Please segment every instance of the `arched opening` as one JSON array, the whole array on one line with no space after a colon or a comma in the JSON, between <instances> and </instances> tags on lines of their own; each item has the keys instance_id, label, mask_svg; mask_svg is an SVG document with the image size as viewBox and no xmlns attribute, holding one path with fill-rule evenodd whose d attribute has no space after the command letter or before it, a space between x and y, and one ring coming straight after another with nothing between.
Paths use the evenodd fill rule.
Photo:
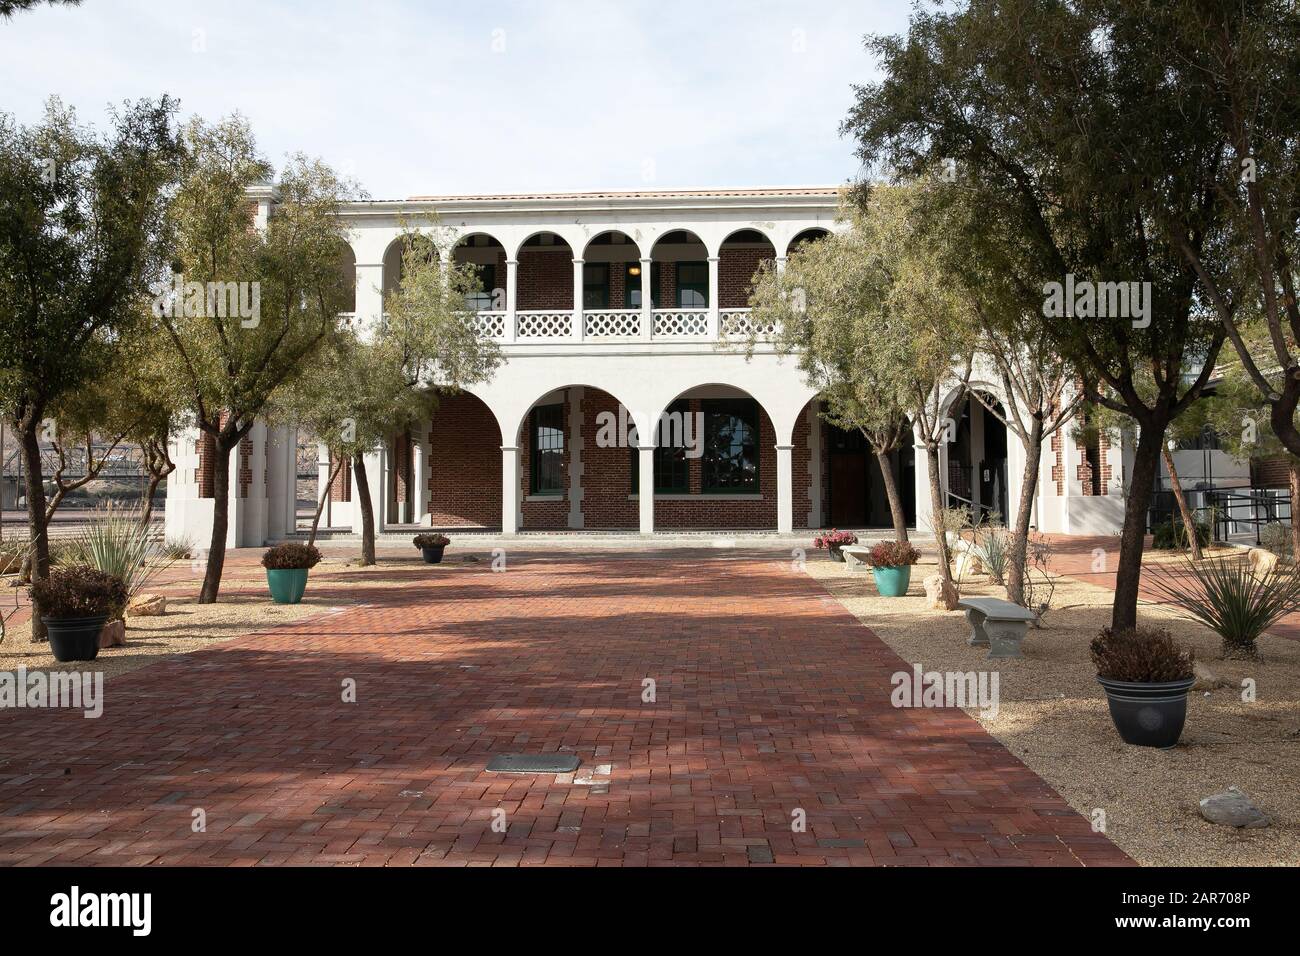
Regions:
<instances>
[{"instance_id":1,"label":"arched opening","mask_svg":"<svg viewBox=\"0 0 1300 956\"><path fill-rule=\"evenodd\" d=\"M973 519L996 520L1005 523L1008 517L1007 461L1008 455L1007 429L1003 421L985 407L970 389L962 388L953 399L948 412L953 440L948 446L947 499L950 507L968 507ZM1003 410L1002 403L991 393L981 388L980 393L995 409Z\"/></svg>"},{"instance_id":2,"label":"arched opening","mask_svg":"<svg viewBox=\"0 0 1300 956\"><path fill-rule=\"evenodd\" d=\"M773 261L776 256L775 247L765 234L755 229L737 230L726 238L720 246L718 269L719 273L718 304L720 309L727 311L748 309L755 275L763 263Z\"/></svg>"},{"instance_id":3,"label":"arched opening","mask_svg":"<svg viewBox=\"0 0 1300 956\"><path fill-rule=\"evenodd\" d=\"M803 244L817 240L829 235L829 230L821 227L811 227L800 232L790 241L787 247L786 254L788 256L798 249Z\"/></svg>"},{"instance_id":4,"label":"arched opening","mask_svg":"<svg viewBox=\"0 0 1300 956\"><path fill-rule=\"evenodd\" d=\"M472 233L461 238L453 249L452 260L456 265L472 265L479 281L480 290L468 296L467 307L476 311L504 311L506 307L508 274L506 249L495 237L485 233Z\"/></svg>"},{"instance_id":5,"label":"arched opening","mask_svg":"<svg viewBox=\"0 0 1300 956\"><path fill-rule=\"evenodd\" d=\"M348 243L342 241L339 245L338 256L338 268L344 290L343 294L345 302L344 313L349 316L355 315L356 309L357 274L355 253Z\"/></svg>"},{"instance_id":6,"label":"arched opening","mask_svg":"<svg viewBox=\"0 0 1300 956\"><path fill-rule=\"evenodd\" d=\"M502 434L496 415L481 398L467 391L442 396L427 429L417 429L412 436L416 443L425 438L423 461L413 480L426 482L429 522L434 529L501 529L501 504Z\"/></svg>"},{"instance_id":7,"label":"arched opening","mask_svg":"<svg viewBox=\"0 0 1300 956\"><path fill-rule=\"evenodd\" d=\"M643 287L641 253L635 241L624 232L608 231L594 237L583 250L583 304L586 338L635 336L639 334Z\"/></svg>"},{"instance_id":8,"label":"arched opening","mask_svg":"<svg viewBox=\"0 0 1300 956\"><path fill-rule=\"evenodd\" d=\"M540 232L528 238L520 245L517 256L517 337L522 340L564 338L572 331L575 291L572 249L566 240L552 232Z\"/></svg>"},{"instance_id":9,"label":"arched opening","mask_svg":"<svg viewBox=\"0 0 1300 956\"><path fill-rule=\"evenodd\" d=\"M393 240L385 251L382 261L382 291L385 299L399 288L403 271L403 255L409 245L414 245L427 262L438 258L437 246L427 235L400 235Z\"/></svg>"},{"instance_id":10,"label":"arched opening","mask_svg":"<svg viewBox=\"0 0 1300 956\"><path fill-rule=\"evenodd\" d=\"M655 312L653 334L656 338L678 337L695 338L707 336L711 289L707 247L696 234L687 230L676 230L662 235L651 248L651 271L652 307Z\"/></svg>"}]
</instances>

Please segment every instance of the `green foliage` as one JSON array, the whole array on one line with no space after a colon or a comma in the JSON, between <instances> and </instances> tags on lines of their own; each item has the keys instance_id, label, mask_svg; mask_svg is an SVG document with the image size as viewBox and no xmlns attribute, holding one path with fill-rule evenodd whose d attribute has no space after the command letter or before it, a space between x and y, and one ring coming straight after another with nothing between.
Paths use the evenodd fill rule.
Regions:
<instances>
[{"instance_id":1,"label":"green foliage","mask_svg":"<svg viewBox=\"0 0 1300 956\"><path fill-rule=\"evenodd\" d=\"M1260 537L1262 546L1277 556L1282 560L1290 563L1294 561L1291 530L1289 526L1276 522L1271 522L1261 530Z\"/></svg>"},{"instance_id":2,"label":"green foliage","mask_svg":"<svg viewBox=\"0 0 1300 956\"><path fill-rule=\"evenodd\" d=\"M1264 575L1256 575L1245 559L1218 558L1195 563L1188 561L1176 572L1157 566L1151 568L1151 583L1160 594L1220 635L1224 657L1257 657L1257 639L1282 616L1300 608L1300 576L1294 567L1280 565Z\"/></svg>"},{"instance_id":3,"label":"green foliage","mask_svg":"<svg viewBox=\"0 0 1300 956\"><path fill-rule=\"evenodd\" d=\"M1187 531L1181 517L1175 517L1153 528L1153 548L1160 550L1187 550L1189 546ZM1211 528L1205 523L1197 519L1195 523L1197 541L1202 548L1208 546L1211 538Z\"/></svg>"},{"instance_id":4,"label":"green foliage","mask_svg":"<svg viewBox=\"0 0 1300 956\"><path fill-rule=\"evenodd\" d=\"M122 580L110 574L85 566L75 566L67 568L55 568L47 579L35 581L28 591L39 614L54 619L71 619L119 614L128 601L126 586Z\"/></svg>"},{"instance_id":5,"label":"green foliage","mask_svg":"<svg viewBox=\"0 0 1300 956\"><path fill-rule=\"evenodd\" d=\"M174 563L162 544L154 535L152 529L142 522L140 510L108 504L93 514L89 524L76 540L77 557L80 563L112 575L125 584L128 600L141 593L148 584Z\"/></svg>"},{"instance_id":6,"label":"green foliage","mask_svg":"<svg viewBox=\"0 0 1300 956\"><path fill-rule=\"evenodd\" d=\"M1192 650L1178 646L1169 630L1153 627L1140 627L1115 631L1107 627L1091 642L1090 653L1099 677L1111 680L1134 683L1165 683L1189 679L1193 676L1194 656Z\"/></svg>"},{"instance_id":7,"label":"green foliage","mask_svg":"<svg viewBox=\"0 0 1300 956\"><path fill-rule=\"evenodd\" d=\"M1011 535L1005 528L992 527L977 535L976 552L994 584L1004 585L1011 547Z\"/></svg>"}]
</instances>

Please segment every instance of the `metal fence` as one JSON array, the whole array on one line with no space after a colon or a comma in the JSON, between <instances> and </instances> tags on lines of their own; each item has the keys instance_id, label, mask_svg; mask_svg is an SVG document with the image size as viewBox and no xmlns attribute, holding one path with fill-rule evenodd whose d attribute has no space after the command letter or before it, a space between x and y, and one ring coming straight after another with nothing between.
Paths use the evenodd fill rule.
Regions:
<instances>
[{"instance_id":1,"label":"metal fence","mask_svg":"<svg viewBox=\"0 0 1300 956\"><path fill-rule=\"evenodd\" d=\"M1289 526L1291 522L1290 496L1288 489L1242 487L1226 489L1186 490L1184 494L1196 520L1211 527L1213 540L1222 541L1250 536L1258 547L1262 542L1262 531L1267 525L1276 523ZM1148 533L1157 526L1179 518L1176 500L1172 491L1159 491L1153 494L1148 514Z\"/></svg>"}]
</instances>

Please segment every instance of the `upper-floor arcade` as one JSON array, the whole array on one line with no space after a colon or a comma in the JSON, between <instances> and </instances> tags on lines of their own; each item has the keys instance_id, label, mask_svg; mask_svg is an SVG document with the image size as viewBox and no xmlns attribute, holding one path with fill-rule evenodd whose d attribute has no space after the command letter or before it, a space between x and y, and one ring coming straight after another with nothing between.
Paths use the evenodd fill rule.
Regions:
<instances>
[{"instance_id":1,"label":"upper-floor arcade","mask_svg":"<svg viewBox=\"0 0 1300 956\"><path fill-rule=\"evenodd\" d=\"M763 261L772 261L779 270L794 247L834 230L839 191L829 188L557 194L529 196L427 197L407 201L352 203L343 210L350 228L350 245L344 254L344 268L356 270L355 313L365 323L382 316L384 296L400 282L404 230L415 230L430 240L432 253L476 266L483 290L470 304L483 335L512 348L542 345L621 343L711 343L726 335L743 336L750 331L748 301L752 277Z\"/></svg>"}]
</instances>

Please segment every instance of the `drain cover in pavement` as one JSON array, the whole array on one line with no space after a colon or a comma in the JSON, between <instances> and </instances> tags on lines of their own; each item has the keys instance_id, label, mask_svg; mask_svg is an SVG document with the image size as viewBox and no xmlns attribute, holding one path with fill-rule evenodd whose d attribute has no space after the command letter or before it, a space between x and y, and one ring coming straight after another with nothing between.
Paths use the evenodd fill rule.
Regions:
<instances>
[{"instance_id":1,"label":"drain cover in pavement","mask_svg":"<svg viewBox=\"0 0 1300 956\"><path fill-rule=\"evenodd\" d=\"M486 769L491 772L512 773L570 773L576 770L580 762L579 758L573 755L557 754L528 755L524 754L506 754L493 757L489 762Z\"/></svg>"}]
</instances>

